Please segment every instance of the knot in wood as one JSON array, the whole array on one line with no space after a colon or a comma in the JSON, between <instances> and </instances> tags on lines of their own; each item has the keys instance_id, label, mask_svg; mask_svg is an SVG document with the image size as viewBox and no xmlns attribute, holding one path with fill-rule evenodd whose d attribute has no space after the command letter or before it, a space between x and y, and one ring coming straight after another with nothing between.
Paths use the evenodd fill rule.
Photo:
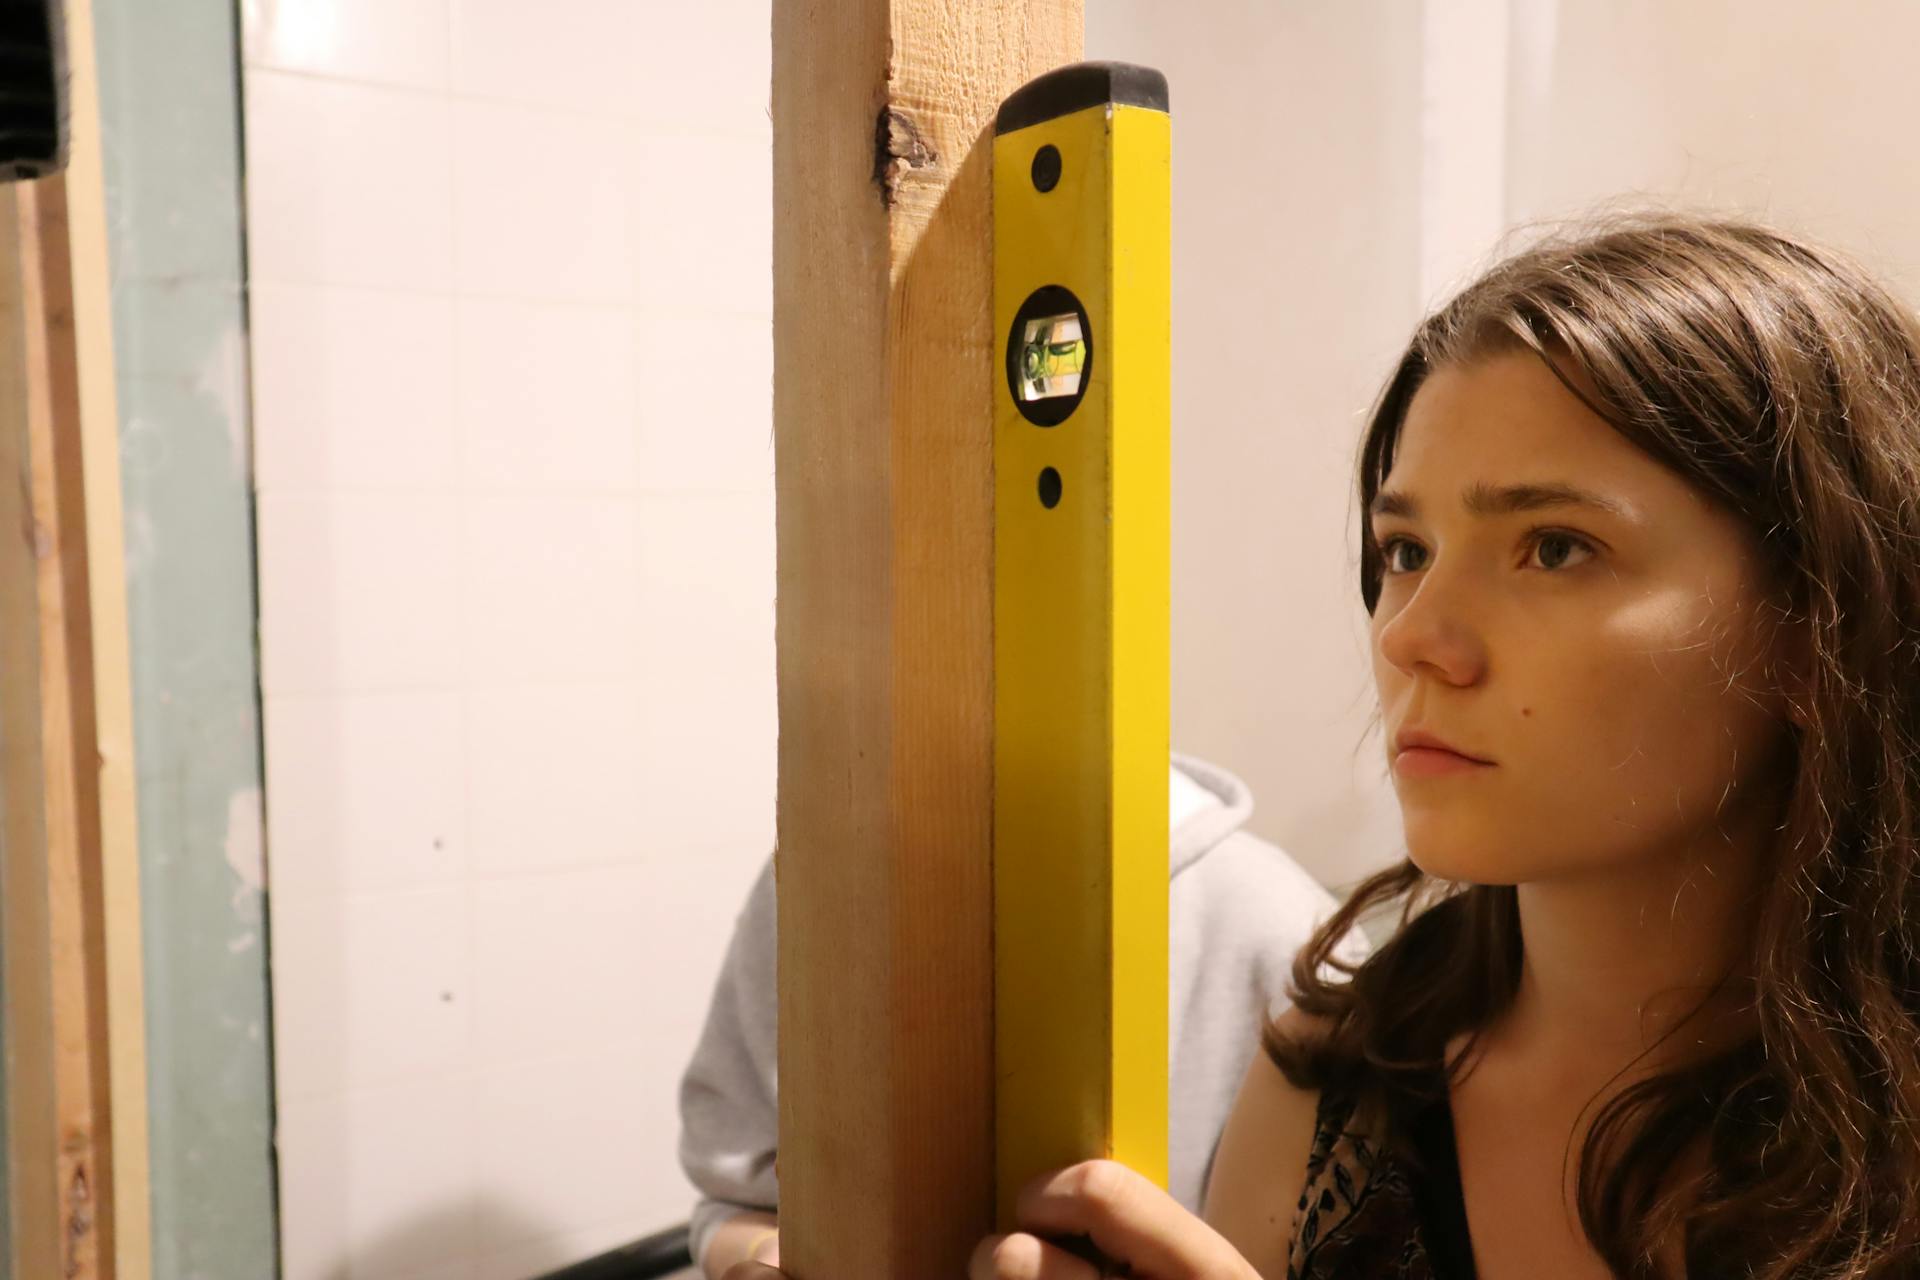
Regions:
<instances>
[{"instance_id":1,"label":"knot in wood","mask_svg":"<svg viewBox=\"0 0 1920 1280\"><path fill-rule=\"evenodd\" d=\"M883 204L890 209L893 204L901 181L911 171L934 168L940 158L908 113L895 106L889 105L882 108L876 120L874 180L879 187Z\"/></svg>"}]
</instances>

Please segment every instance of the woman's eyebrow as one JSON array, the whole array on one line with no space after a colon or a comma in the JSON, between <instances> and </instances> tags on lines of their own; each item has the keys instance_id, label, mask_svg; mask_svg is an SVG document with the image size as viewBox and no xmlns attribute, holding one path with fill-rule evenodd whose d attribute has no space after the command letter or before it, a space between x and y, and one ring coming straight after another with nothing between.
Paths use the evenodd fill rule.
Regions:
<instances>
[{"instance_id":1,"label":"woman's eyebrow","mask_svg":"<svg viewBox=\"0 0 1920 1280\"><path fill-rule=\"evenodd\" d=\"M1575 485L1561 482L1526 483L1500 486L1478 481L1462 492L1463 505L1470 514L1487 516L1567 506L1585 506L1625 520L1633 518L1630 509L1621 502ZM1413 495L1399 491L1382 490L1369 507L1372 516L1397 516L1410 519L1419 518L1420 503Z\"/></svg>"}]
</instances>

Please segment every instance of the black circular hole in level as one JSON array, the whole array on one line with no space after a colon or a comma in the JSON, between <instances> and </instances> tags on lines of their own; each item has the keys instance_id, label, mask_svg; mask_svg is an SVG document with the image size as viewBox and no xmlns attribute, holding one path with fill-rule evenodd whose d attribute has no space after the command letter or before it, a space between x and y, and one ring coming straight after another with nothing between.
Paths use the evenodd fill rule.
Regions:
<instances>
[{"instance_id":1,"label":"black circular hole in level","mask_svg":"<svg viewBox=\"0 0 1920 1280\"><path fill-rule=\"evenodd\" d=\"M1038 484L1039 497L1044 507L1051 509L1058 505L1061 499L1063 486L1060 473L1052 467L1046 467L1040 474Z\"/></svg>"},{"instance_id":2,"label":"black circular hole in level","mask_svg":"<svg viewBox=\"0 0 1920 1280\"><path fill-rule=\"evenodd\" d=\"M1031 178L1036 188L1043 193L1051 191L1058 184L1062 171L1062 157L1057 148L1050 143L1041 147L1034 155L1031 166Z\"/></svg>"}]
</instances>

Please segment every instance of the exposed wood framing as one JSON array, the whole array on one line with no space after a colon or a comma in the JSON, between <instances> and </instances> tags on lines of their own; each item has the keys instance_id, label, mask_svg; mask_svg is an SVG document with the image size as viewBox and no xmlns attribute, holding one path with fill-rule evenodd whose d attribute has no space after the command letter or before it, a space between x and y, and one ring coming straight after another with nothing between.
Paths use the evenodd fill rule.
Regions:
<instances>
[{"instance_id":1,"label":"exposed wood framing","mask_svg":"<svg viewBox=\"0 0 1920 1280\"><path fill-rule=\"evenodd\" d=\"M992 1227L992 392L990 151L992 115L1005 95L1039 73L1081 57L1081 0L798 0L774 6L775 393L780 748L778 814L782 1267L802 1280L961 1274L970 1247Z\"/></svg>"},{"instance_id":2,"label":"exposed wood framing","mask_svg":"<svg viewBox=\"0 0 1920 1280\"><path fill-rule=\"evenodd\" d=\"M0 192L0 535L0 749L0 943L4 945L5 1019L0 1035L7 1062L9 1240L7 1261L14 1276L62 1275L56 1161L59 1142L54 1109L47 1103L55 1094L48 874L41 751L42 735L39 539L33 507L33 470L27 426L26 317L18 252L18 207L11 193Z\"/></svg>"},{"instance_id":3,"label":"exposed wood framing","mask_svg":"<svg viewBox=\"0 0 1920 1280\"><path fill-rule=\"evenodd\" d=\"M9 612L8 625L33 627L37 662L7 675L10 721L7 808L35 808L38 844L9 844L9 867L40 860L38 883L43 895L44 961L27 963L46 983L44 1024L8 1028L21 1037L13 1057L47 1055L51 1095L37 1097L14 1090L15 1115L44 1108L52 1117L54 1224L19 1218L13 1225L23 1236L53 1226L60 1277L111 1277L113 1229L103 886L100 871L99 799L84 484L82 476L65 182L57 177L17 187L24 398L24 526L17 526L11 554L31 558L34 602L26 613ZM30 1167L19 1175L37 1179L42 1170Z\"/></svg>"},{"instance_id":4,"label":"exposed wood framing","mask_svg":"<svg viewBox=\"0 0 1920 1280\"><path fill-rule=\"evenodd\" d=\"M151 1272L151 1213L144 962L130 641L125 570L119 419L102 131L92 0L64 0L70 82L70 156L65 178L73 307L73 350L76 367L91 618L93 738L96 751L99 855L103 915L108 1074L113 1121L114 1259L116 1280L147 1280Z\"/></svg>"},{"instance_id":5,"label":"exposed wood framing","mask_svg":"<svg viewBox=\"0 0 1920 1280\"><path fill-rule=\"evenodd\" d=\"M15 1276L97 1280L145 1280L150 1273L144 1029L136 806L106 223L90 4L69 0L65 8L71 123L69 167L61 176L0 189L0 540L0 879L8 1067L10 1250Z\"/></svg>"}]
</instances>

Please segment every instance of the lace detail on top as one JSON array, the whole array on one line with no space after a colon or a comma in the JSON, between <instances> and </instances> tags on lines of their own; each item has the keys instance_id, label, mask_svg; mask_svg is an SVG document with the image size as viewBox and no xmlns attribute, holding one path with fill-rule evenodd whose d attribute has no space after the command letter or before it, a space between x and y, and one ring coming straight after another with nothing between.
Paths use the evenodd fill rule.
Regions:
<instances>
[{"instance_id":1,"label":"lace detail on top","mask_svg":"<svg viewBox=\"0 0 1920 1280\"><path fill-rule=\"evenodd\" d=\"M1422 1114L1411 1140L1431 1175L1418 1178L1402 1153L1356 1121L1357 1101L1352 1092L1322 1091L1303 1191L1296 1208L1288 1258L1287 1280L1474 1280L1446 1093Z\"/></svg>"}]
</instances>

